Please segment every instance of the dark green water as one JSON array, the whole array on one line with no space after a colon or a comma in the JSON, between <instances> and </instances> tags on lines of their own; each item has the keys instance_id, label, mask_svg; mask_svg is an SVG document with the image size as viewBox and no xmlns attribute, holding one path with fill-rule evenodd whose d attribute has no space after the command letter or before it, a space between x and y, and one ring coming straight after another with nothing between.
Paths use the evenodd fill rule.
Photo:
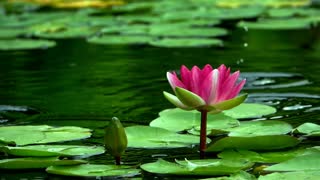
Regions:
<instances>
[{"instance_id":1,"label":"dark green water","mask_svg":"<svg viewBox=\"0 0 320 180\"><path fill-rule=\"evenodd\" d=\"M179 69L183 63L189 67L195 65L202 66L208 63L215 67L223 63L231 67L233 71L240 69L243 78L247 78L247 83L243 91L249 93L248 102L255 102L268 104L277 108L279 112L266 118L284 120L296 126L306 121L320 123L320 53L317 40L317 34L310 31L284 31L277 32L237 30L233 32L231 37L225 39L227 43L224 48L169 49L146 46L105 46L89 44L83 39L69 40L60 40L55 48L44 50L0 52L0 105L25 106L35 109L31 112L24 112L3 111L7 108L2 106L0 125L35 124L64 125L74 125L94 129L93 138L76 143L101 145L103 137L101 131L111 117L116 116L124 122L125 126L137 124L148 125L149 122L157 117L157 113L163 109L173 107L162 95L162 90L171 91L166 78L166 71ZM159 157L171 160L175 158L197 158L197 148L183 148L167 150L149 150L129 149L123 159L124 164L136 165L142 163L154 161ZM60 179L59 177L48 175L43 171L1 171L0 180L15 179ZM112 163L112 158L106 154L87 159L92 163Z\"/></svg>"}]
</instances>

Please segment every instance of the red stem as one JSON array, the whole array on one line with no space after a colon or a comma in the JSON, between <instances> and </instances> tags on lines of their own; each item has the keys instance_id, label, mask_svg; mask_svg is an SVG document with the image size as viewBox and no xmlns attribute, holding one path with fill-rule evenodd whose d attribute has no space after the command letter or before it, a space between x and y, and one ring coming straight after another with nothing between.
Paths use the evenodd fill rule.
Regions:
<instances>
[{"instance_id":1,"label":"red stem","mask_svg":"<svg viewBox=\"0 0 320 180\"><path fill-rule=\"evenodd\" d=\"M200 138L200 159L204 159L206 147L206 139L207 123L207 111L205 110L200 111L201 113L201 121Z\"/></svg>"},{"instance_id":2,"label":"red stem","mask_svg":"<svg viewBox=\"0 0 320 180\"><path fill-rule=\"evenodd\" d=\"M120 165L121 163L121 157L120 156L116 156L115 159L116 165Z\"/></svg>"}]
</instances>

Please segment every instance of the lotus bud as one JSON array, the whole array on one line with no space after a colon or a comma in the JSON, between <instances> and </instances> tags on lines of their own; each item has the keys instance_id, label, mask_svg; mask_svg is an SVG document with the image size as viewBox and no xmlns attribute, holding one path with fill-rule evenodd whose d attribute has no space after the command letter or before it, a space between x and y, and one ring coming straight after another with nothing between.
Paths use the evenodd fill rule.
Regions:
<instances>
[{"instance_id":1,"label":"lotus bud","mask_svg":"<svg viewBox=\"0 0 320 180\"><path fill-rule=\"evenodd\" d=\"M116 160L116 164L120 165L120 158L121 156L125 151L127 147L127 138L124 127L122 125L119 119L115 117L114 116L107 127L106 126L105 133L105 140L104 138L105 143L105 147L108 152L113 156L114 156Z\"/></svg>"}]
</instances>

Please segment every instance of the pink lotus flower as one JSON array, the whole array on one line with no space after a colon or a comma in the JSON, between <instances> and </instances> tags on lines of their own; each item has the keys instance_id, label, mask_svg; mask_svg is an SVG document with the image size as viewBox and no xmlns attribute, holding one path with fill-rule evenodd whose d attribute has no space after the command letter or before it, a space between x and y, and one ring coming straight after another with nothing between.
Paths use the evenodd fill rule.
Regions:
<instances>
[{"instance_id":1,"label":"pink lotus flower","mask_svg":"<svg viewBox=\"0 0 320 180\"><path fill-rule=\"evenodd\" d=\"M242 103L246 98L247 94L242 95L237 97L237 96L247 80L243 80L237 83L240 73L241 72L237 71L232 74L230 73L230 69L223 65L216 69L212 69L211 65L206 64L202 70L199 67L195 66L190 70L183 65L180 71L181 78L180 80L175 72L167 72L167 78L176 96L164 91L164 96L172 103L176 106L180 108L188 110L195 109L201 111L205 111L213 113L218 113L224 110L230 109Z\"/></svg>"}]
</instances>

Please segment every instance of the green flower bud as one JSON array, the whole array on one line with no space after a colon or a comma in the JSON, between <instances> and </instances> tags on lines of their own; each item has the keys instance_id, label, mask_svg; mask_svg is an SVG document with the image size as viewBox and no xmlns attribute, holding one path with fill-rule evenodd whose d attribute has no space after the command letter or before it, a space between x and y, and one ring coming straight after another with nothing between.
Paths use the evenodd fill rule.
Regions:
<instances>
[{"instance_id":1,"label":"green flower bud","mask_svg":"<svg viewBox=\"0 0 320 180\"><path fill-rule=\"evenodd\" d=\"M117 158L121 158L120 157L125 151L127 147L127 138L124 127L122 125L119 119L115 117L113 117L109 124L105 129L105 140L104 138L105 143L105 147L108 152L113 156Z\"/></svg>"}]
</instances>

